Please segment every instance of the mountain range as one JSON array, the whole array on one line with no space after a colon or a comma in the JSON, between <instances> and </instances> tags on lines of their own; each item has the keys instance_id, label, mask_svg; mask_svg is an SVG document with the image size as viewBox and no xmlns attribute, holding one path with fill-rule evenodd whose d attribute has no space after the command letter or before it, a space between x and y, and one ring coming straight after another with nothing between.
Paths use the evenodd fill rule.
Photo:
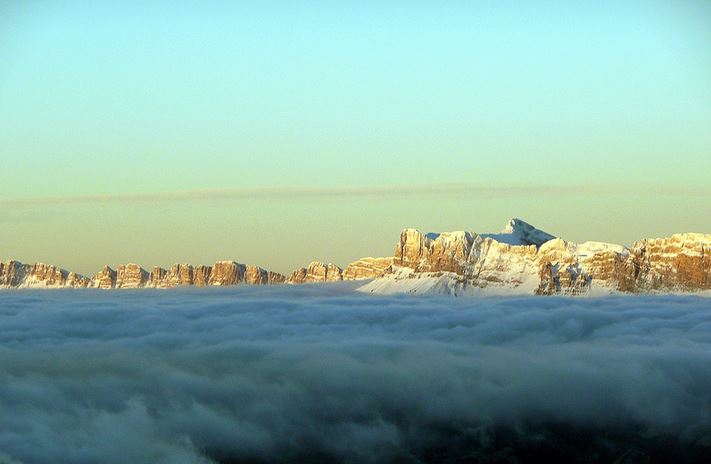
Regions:
<instances>
[{"instance_id":1,"label":"mountain range","mask_svg":"<svg viewBox=\"0 0 711 464\"><path fill-rule=\"evenodd\" d=\"M313 262L287 276L255 266L231 261L219 261L211 265L174 264L170 269L155 267L149 271L136 264L119 265L116 269L106 266L94 276L88 277L43 263L26 264L13 260L0 262L0 288L172 288L186 286L210 286L292 284L362 280L359 291L375 293L402 293L470 295L506 294L569 295L608 293L645 293L711 290L711 235L695 233L675 234L669 237L639 240L630 247L600 242L574 243L558 238L519 219L511 219L500 233L479 233L463 231L424 234L415 229L406 229L401 232L393 257L362 258L342 268L330 263Z\"/></svg>"}]
</instances>

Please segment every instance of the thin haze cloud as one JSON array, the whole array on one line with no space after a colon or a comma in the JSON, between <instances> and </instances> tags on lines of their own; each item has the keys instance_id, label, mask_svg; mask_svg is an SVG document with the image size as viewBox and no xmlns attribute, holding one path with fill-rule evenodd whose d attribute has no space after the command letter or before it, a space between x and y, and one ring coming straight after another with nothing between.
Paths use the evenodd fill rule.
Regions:
<instances>
[{"instance_id":1,"label":"thin haze cloud","mask_svg":"<svg viewBox=\"0 0 711 464\"><path fill-rule=\"evenodd\" d=\"M379 197L391 197L415 195L430 195L447 196L466 195L511 197L573 195L601 195L630 194L634 193L664 195L709 195L708 189L699 189L646 184L587 184L563 186L525 185L491 186L464 184L423 184L421 185L398 185L367 187L300 188L296 187L276 188L244 188L122 194L61 196L28 198L12 198L0 199L0 206L20 208L53 205L159 202L180 202L251 199L295 199L374 196Z\"/></svg>"},{"instance_id":2,"label":"thin haze cloud","mask_svg":"<svg viewBox=\"0 0 711 464\"><path fill-rule=\"evenodd\" d=\"M130 292L9 292L0 296L0 461L31 463L105 462L199 463L220 462L462 462L529 462L537 458L550 462L582 462L594 455L599 462L676 462L702 462L711 455L711 307L709 298L685 296L568 298L449 299L359 295L348 291L347 284L314 286Z\"/></svg>"}]
</instances>

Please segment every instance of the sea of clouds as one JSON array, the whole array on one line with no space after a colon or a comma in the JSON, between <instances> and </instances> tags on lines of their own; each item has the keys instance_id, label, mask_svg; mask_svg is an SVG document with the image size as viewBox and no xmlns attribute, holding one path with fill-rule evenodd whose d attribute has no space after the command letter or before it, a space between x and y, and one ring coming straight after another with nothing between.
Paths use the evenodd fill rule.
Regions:
<instances>
[{"instance_id":1,"label":"sea of clouds","mask_svg":"<svg viewBox=\"0 0 711 464\"><path fill-rule=\"evenodd\" d=\"M0 463L30 463L385 462L529 462L535 459L563 462L694 462L711 458L711 298L692 296L622 296L598 298L529 297L468 299L462 298L361 295L345 284L213 289L114 291L0 291Z\"/></svg>"}]
</instances>

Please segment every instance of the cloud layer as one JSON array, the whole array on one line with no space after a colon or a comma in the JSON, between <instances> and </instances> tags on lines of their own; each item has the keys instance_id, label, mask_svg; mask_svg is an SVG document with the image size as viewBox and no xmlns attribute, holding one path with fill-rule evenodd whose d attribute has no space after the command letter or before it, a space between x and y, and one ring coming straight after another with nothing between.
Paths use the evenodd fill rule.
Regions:
<instances>
[{"instance_id":1,"label":"cloud layer","mask_svg":"<svg viewBox=\"0 0 711 464\"><path fill-rule=\"evenodd\" d=\"M597 195L641 193L663 195L708 196L710 192L707 188L676 187L652 184L577 184L556 186L544 185L484 185L457 183L425 184L347 187L330 188L326 187L301 188L297 187L269 188L241 188L141 193L135 194L110 194L23 198L0 198L0 207L17 208L37 207L59 205L120 203L125 204L163 202L178 202L253 199L270 199L277 200L307 198L362 197L366 196L385 197L418 195L457 196L464 194L484 196L519 197L535 196L556 197L563 195L578 195L593 194Z\"/></svg>"},{"instance_id":2,"label":"cloud layer","mask_svg":"<svg viewBox=\"0 0 711 464\"><path fill-rule=\"evenodd\" d=\"M354 294L344 285L307 286L173 291L103 292L85 291L7 292L0 294L0 463L128 462L526 462L536 458L565 462L694 461L711 457L711 299L701 297L515 298L468 299L388 297Z\"/></svg>"}]
</instances>

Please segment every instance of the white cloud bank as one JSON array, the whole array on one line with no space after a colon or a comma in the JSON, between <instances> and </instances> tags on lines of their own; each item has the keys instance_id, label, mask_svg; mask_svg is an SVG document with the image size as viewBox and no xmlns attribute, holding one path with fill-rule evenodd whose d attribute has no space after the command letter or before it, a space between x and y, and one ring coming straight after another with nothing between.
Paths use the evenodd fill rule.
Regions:
<instances>
[{"instance_id":1,"label":"white cloud bank","mask_svg":"<svg viewBox=\"0 0 711 464\"><path fill-rule=\"evenodd\" d=\"M472 299L381 297L343 292L344 287L309 285L176 291L102 292L86 291L4 292L0 294L0 463L315 462L528 462L536 458L562 462L692 462L711 457L711 299L693 296L578 298L541 297Z\"/></svg>"}]
</instances>

